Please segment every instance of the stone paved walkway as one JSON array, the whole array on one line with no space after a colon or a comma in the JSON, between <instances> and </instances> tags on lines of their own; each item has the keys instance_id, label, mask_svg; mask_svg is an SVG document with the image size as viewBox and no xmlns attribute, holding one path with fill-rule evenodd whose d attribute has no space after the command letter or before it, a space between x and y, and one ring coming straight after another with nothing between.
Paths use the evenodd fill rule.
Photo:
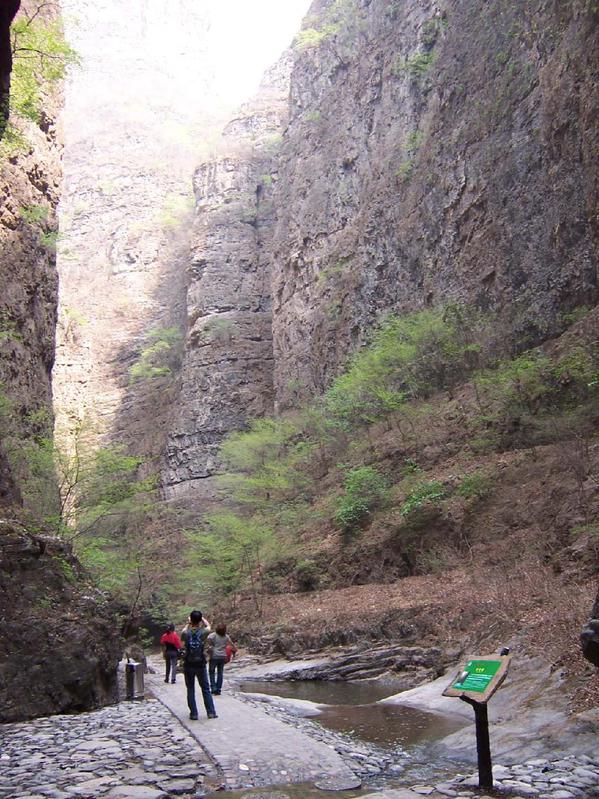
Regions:
<instances>
[{"instance_id":1,"label":"stone paved walkway","mask_svg":"<svg viewBox=\"0 0 599 799\"><path fill-rule=\"evenodd\" d=\"M219 775L195 739L176 723L167 709L158 701L125 702L99 711L77 715L59 715L27 722L0 725L0 799L147 799L198 799L205 796L206 781L214 785L219 783Z\"/></svg>"},{"instance_id":2,"label":"stone paved walkway","mask_svg":"<svg viewBox=\"0 0 599 799\"><path fill-rule=\"evenodd\" d=\"M156 697L163 702L208 752L223 771L227 788L237 788L307 782L318 782L333 777L355 782L355 775L331 746L315 740L304 733L265 713L262 709L238 700L226 691L215 699L218 719L208 720L202 710L201 695L198 685L196 693L201 718L197 721L189 720L184 681L181 676L175 685L164 684L161 667L155 674L146 675L148 686Z\"/></svg>"}]
</instances>

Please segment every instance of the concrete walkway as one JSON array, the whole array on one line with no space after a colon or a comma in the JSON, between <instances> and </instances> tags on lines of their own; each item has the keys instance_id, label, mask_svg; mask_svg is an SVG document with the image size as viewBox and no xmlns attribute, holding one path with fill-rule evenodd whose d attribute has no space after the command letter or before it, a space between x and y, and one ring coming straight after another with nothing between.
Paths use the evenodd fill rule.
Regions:
<instances>
[{"instance_id":1,"label":"concrete walkway","mask_svg":"<svg viewBox=\"0 0 599 799\"><path fill-rule=\"evenodd\" d=\"M353 774L333 748L317 741L302 732L268 715L259 708L236 699L226 691L215 699L217 719L208 720L203 709L199 685L196 685L196 696L200 717L196 722L189 719L183 675L179 675L176 684L165 684L163 678L163 665L160 659L152 659L156 674L146 674L146 684L153 694L172 712L222 769L227 789L294 783L322 782L331 779L358 782Z\"/></svg>"}]
</instances>

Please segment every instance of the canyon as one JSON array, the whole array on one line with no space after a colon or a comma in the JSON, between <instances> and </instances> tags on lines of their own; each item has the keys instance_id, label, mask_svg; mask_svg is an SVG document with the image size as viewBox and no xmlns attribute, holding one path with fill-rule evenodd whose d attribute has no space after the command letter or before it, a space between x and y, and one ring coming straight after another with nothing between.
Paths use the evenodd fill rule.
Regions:
<instances>
[{"instance_id":1,"label":"canyon","mask_svg":"<svg viewBox=\"0 0 599 799\"><path fill-rule=\"evenodd\" d=\"M0 375L10 409L0 451L3 522L3 636L14 641L1 666L24 697L28 683L7 666L26 645L20 636L33 601L52 647L51 617L57 613L85 631L98 612L107 642L78 677L49 675L48 684L80 682L86 688L73 699L66 691L9 711L3 720L113 701L118 642L109 638L118 611L87 580L67 545L47 530L31 530L22 514L35 499L8 449L50 437L75 450L82 430L91 448L119 446L139 464L138 477L152 479L146 523L137 516L117 530L135 549L143 538L158 541L144 577L144 602L173 609L205 599L194 580L174 584L163 561L180 575L192 559L185 535L217 509L232 506L221 478L230 468L220 450L227 437L259 420L292 418L320 399L371 340L381 320L452 306L488 314L505 358L538 347L556 360L580 346L596 357L599 224L599 74L597 9L586 0L521 3L444 1L326 0L298 4L287 20L247 17L245 36L215 45L214 30L226 31L227 8L191 2L142 2L124 24L119 3L64 0L62 7L66 35L82 61L67 76L61 134L54 126L61 93L48 91L41 120L27 123L27 150L2 159L0 224L2 248ZM465 378L436 397L438 415L424 420L410 443L383 420L327 444L308 504L324 515L307 517L297 536L301 555L273 557L263 612L269 631L243 641L263 653L354 643L357 637L387 637L412 647L438 639L456 654L442 612L459 628L458 649L534 628L523 647L539 646L544 569L558 605L568 584L572 600L553 660L571 658L573 679L588 692L597 679L571 651L596 593L597 445L592 429L598 415L591 391L578 428L480 453L465 432L476 416L476 383ZM341 465L379 467L399 493L359 537L346 541L332 522L327 497L342 493ZM448 505L406 544L398 538L406 466L443 483ZM458 480L476 466L492 472L493 497L472 507L458 497ZM488 634L491 607L483 611L468 588L469 570L480 565L502 609L496 630ZM506 581L516 593L538 578L514 622L502 585L518 551L534 559ZM249 54L262 51L260 87L249 100L251 80L223 79L230 61L259 73ZM297 591L298 561L317 571L318 594ZM245 626L255 611L246 593L237 606L215 604ZM581 479L564 452L579 441L586 472ZM134 597L143 564L130 572L121 594ZM303 629L318 611L327 617L319 633ZM456 594L438 595L436 568ZM496 531L497 547L485 549L485 531ZM3 93L10 65L5 52L1 63ZM461 538L449 556L439 545ZM360 618L352 620L347 603L356 601ZM69 634L77 649L94 647ZM46 500L59 503L56 485ZM57 582L44 590L44 573Z\"/></svg>"}]
</instances>

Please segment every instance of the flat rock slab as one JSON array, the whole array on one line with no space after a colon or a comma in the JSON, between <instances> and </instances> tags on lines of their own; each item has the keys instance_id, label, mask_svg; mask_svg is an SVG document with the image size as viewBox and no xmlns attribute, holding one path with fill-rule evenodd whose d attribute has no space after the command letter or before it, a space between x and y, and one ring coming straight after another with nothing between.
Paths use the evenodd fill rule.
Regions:
<instances>
[{"instance_id":1,"label":"flat rock slab","mask_svg":"<svg viewBox=\"0 0 599 799\"><path fill-rule=\"evenodd\" d=\"M123 785L114 789L107 794L107 799L169 799L169 795L163 791L150 786L132 786Z\"/></svg>"},{"instance_id":2,"label":"flat rock slab","mask_svg":"<svg viewBox=\"0 0 599 799\"><path fill-rule=\"evenodd\" d=\"M208 720L203 711L200 689L196 686L196 697L201 718L195 722L188 719L185 684L164 684L161 673L147 675L147 682L153 693L181 722L204 748L223 771L228 789L299 783L315 783L335 779L353 787L361 783L333 748L310 737L303 732L265 713L261 708L239 700L226 692L215 698L217 719Z\"/></svg>"},{"instance_id":3,"label":"flat rock slab","mask_svg":"<svg viewBox=\"0 0 599 799\"><path fill-rule=\"evenodd\" d=\"M283 793L279 791L265 791L265 792L245 794L240 799L289 799L288 794Z\"/></svg>"},{"instance_id":4,"label":"flat rock slab","mask_svg":"<svg viewBox=\"0 0 599 799\"><path fill-rule=\"evenodd\" d=\"M360 779L354 777L354 778L347 779L346 777L334 776L319 781L314 785L317 789L325 791L346 791L360 788L362 783Z\"/></svg>"}]
</instances>

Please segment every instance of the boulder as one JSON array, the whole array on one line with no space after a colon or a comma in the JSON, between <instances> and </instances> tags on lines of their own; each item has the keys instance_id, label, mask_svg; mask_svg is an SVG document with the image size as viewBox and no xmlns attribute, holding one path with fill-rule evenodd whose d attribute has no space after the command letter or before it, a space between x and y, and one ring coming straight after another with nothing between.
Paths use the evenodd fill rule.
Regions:
<instances>
[{"instance_id":1,"label":"boulder","mask_svg":"<svg viewBox=\"0 0 599 799\"><path fill-rule=\"evenodd\" d=\"M599 667L599 593L598 593L593 607L591 613L591 617L587 622L581 633L581 643L584 656L588 660L594 665Z\"/></svg>"}]
</instances>

